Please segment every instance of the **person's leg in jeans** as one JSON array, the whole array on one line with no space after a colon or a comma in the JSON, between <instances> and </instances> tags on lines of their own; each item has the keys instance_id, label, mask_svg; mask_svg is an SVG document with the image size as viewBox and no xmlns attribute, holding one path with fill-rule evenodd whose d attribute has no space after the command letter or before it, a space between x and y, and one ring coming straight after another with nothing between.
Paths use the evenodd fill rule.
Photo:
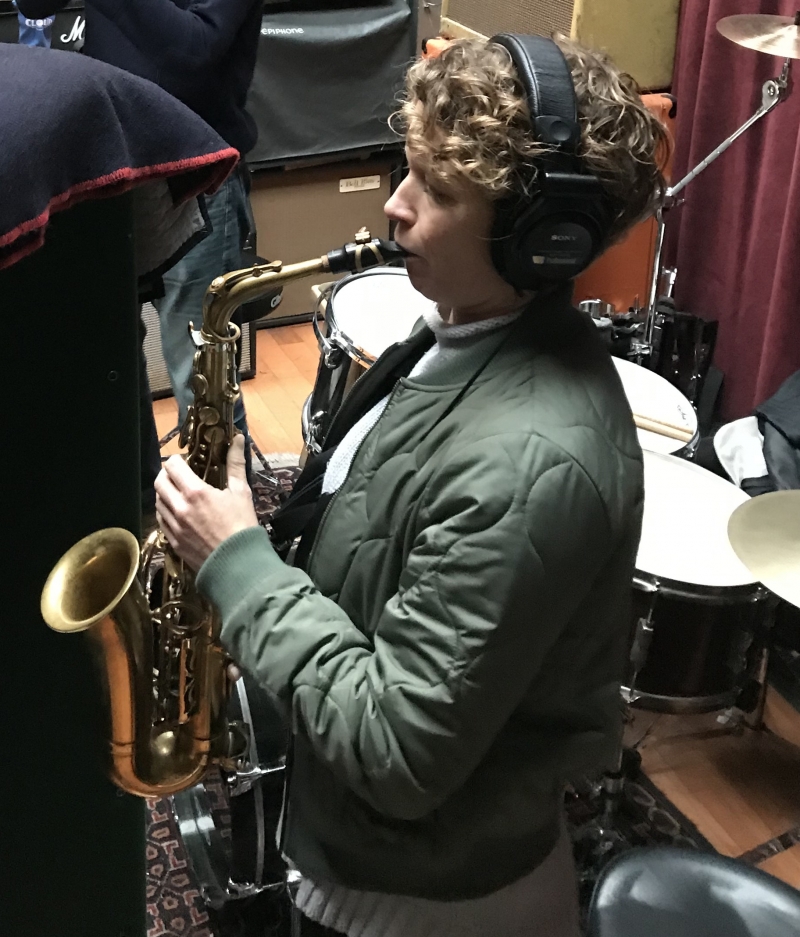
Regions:
<instances>
[{"instance_id":1,"label":"person's leg in jeans","mask_svg":"<svg viewBox=\"0 0 800 937\"><path fill-rule=\"evenodd\" d=\"M243 265L241 251L252 224L252 217L243 176L235 171L214 195L205 199L213 231L163 276L165 296L154 302L159 314L163 354L178 407L179 425L183 425L188 408L193 402L193 395L189 385L195 349L189 330L190 321L196 330L202 325L202 303L207 288L216 276L238 269ZM243 399L239 397L234 410L234 423L249 441ZM248 477L250 472L250 447L248 443L245 448Z\"/></svg>"},{"instance_id":2,"label":"person's leg in jeans","mask_svg":"<svg viewBox=\"0 0 800 937\"><path fill-rule=\"evenodd\" d=\"M139 322L140 340L139 367L140 433L140 458L142 537L148 535L155 524L155 495L154 482L161 468L159 440L152 405L152 397L148 377L144 346L146 327L140 314Z\"/></svg>"}]
</instances>

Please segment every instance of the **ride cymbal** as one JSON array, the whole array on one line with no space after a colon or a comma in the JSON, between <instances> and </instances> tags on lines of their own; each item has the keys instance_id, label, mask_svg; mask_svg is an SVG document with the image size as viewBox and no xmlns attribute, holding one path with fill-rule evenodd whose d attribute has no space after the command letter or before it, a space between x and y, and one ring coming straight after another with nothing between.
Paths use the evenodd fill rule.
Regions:
<instances>
[{"instance_id":1,"label":"ride cymbal","mask_svg":"<svg viewBox=\"0 0 800 937\"><path fill-rule=\"evenodd\" d=\"M720 34L741 46L785 58L800 59L800 26L796 22L800 16L792 17L762 14L739 14L723 18L716 25Z\"/></svg>"},{"instance_id":2,"label":"ride cymbal","mask_svg":"<svg viewBox=\"0 0 800 937\"><path fill-rule=\"evenodd\" d=\"M786 490L759 495L742 504L733 511L728 523L728 537L735 553L755 578L780 597L800 609L800 490Z\"/></svg>"}]
</instances>

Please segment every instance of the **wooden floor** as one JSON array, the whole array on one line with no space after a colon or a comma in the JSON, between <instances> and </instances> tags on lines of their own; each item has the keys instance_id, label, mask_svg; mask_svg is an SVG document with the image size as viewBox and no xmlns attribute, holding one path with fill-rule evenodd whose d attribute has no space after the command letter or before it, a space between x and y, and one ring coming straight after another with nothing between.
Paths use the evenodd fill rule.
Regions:
<instances>
[{"instance_id":1,"label":"wooden floor","mask_svg":"<svg viewBox=\"0 0 800 937\"><path fill-rule=\"evenodd\" d=\"M311 323L258 330L256 342L257 375L252 379L241 382L246 409L249 429L261 453L300 453L303 446L300 415L302 406L309 394L315 379L320 356ZM176 423L176 406L172 397L153 402L159 436L163 437ZM174 441L164 451L168 453L178 451Z\"/></svg>"},{"instance_id":2,"label":"wooden floor","mask_svg":"<svg viewBox=\"0 0 800 937\"><path fill-rule=\"evenodd\" d=\"M650 732L640 749L645 771L655 783L721 853L737 857L800 826L800 715L774 691L770 691L765 716L767 730L732 732L717 724L715 715L682 717L638 713L628 729L628 742L639 740L649 727ZM257 337L257 377L242 383L250 430L262 453L300 453L302 446L300 412L315 380L319 354L310 323L259 331ZM793 845L763 862L760 867L800 889L800 845ZM156 401L154 407L160 436L166 434L176 423L176 408L172 399ZM166 451L177 451L174 441Z\"/></svg>"}]
</instances>

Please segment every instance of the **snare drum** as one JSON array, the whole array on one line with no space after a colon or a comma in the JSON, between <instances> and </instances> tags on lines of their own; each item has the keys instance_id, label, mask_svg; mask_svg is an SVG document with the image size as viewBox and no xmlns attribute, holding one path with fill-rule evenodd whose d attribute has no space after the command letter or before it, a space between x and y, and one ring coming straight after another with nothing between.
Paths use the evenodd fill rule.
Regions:
<instances>
[{"instance_id":1,"label":"snare drum","mask_svg":"<svg viewBox=\"0 0 800 937\"><path fill-rule=\"evenodd\" d=\"M249 897L267 889L284 887L286 868L276 843L283 798L287 730L269 696L249 678L242 677L235 683L228 710L229 719L243 721L249 737L248 750L236 773L211 772L200 784L172 796L172 808L188 859L207 904L216 910L232 899Z\"/></svg>"},{"instance_id":2,"label":"snare drum","mask_svg":"<svg viewBox=\"0 0 800 937\"><path fill-rule=\"evenodd\" d=\"M664 454L644 451L645 502L642 534L636 562L634 582L630 664L625 695L638 708L664 712L708 712L733 706L753 673L772 604L770 594L760 586L735 554L727 538L727 521L737 506L749 498L741 489L693 463Z\"/></svg>"},{"instance_id":3,"label":"snare drum","mask_svg":"<svg viewBox=\"0 0 800 937\"><path fill-rule=\"evenodd\" d=\"M346 393L357 378L366 371L389 346L407 338L425 309L433 308L435 304L414 289L405 270L401 268L376 268L343 278L334 287L325 311L325 335L320 331L316 315L314 321L321 358L314 387L303 408L302 419L303 438L308 452L317 452Z\"/></svg>"},{"instance_id":4,"label":"snare drum","mask_svg":"<svg viewBox=\"0 0 800 937\"><path fill-rule=\"evenodd\" d=\"M636 429L642 449L680 456L689 455L695 448L699 437L697 415L689 400L675 387L658 374L632 362L614 357L613 361L622 382L632 413L684 427L694 435L689 443L642 429Z\"/></svg>"}]
</instances>

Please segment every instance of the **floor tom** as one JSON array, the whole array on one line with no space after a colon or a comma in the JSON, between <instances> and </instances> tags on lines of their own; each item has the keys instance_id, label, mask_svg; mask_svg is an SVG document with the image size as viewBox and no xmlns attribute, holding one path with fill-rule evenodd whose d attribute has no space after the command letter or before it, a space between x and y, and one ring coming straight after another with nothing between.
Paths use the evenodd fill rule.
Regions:
<instances>
[{"instance_id":1,"label":"floor tom","mask_svg":"<svg viewBox=\"0 0 800 937\"><path fill-rule=\"evenodd\" d=\"M734 553L726 535L729 516L748 496L736 486L690 462L669 455L644 450L645 503L643 525L634 578L630 664L626 690L627 697L639 708L668 712L706 712L733 706L754 670L769 618L770 598Z\"/></svg>"}]
</instances>

